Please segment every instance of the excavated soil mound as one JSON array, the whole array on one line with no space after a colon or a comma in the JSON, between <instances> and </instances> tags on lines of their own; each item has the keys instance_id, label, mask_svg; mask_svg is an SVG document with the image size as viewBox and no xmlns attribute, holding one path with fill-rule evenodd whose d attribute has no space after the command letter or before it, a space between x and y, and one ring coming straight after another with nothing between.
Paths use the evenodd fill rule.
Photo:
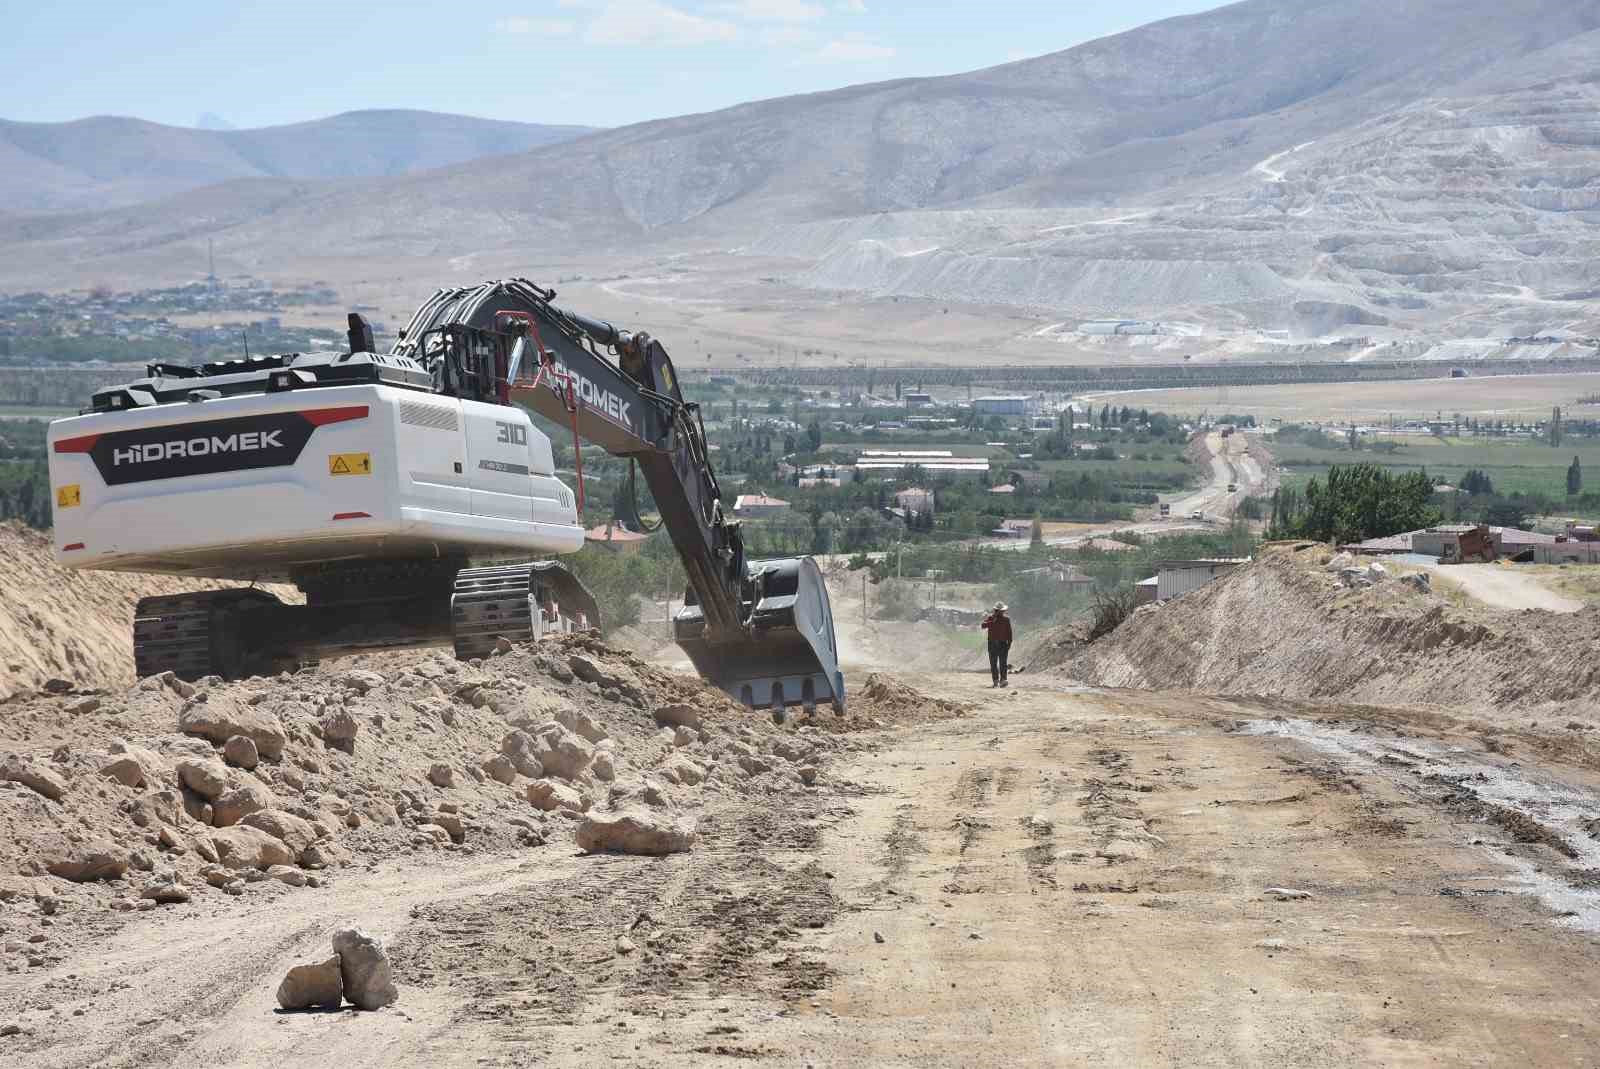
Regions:
<instances>
[{"instance_id":1,"label":"excavated soil mound","mask_svg":"<svg viewBox=\"0 0 1600 1069\"><path fill-rule=\"evenodd\" d=\"M238 585L170 577L74 571L55 564L49 535L14 522L0 523L0 699L36 690L51 679L61 679L84 689L126 686L134 681L131 632L134 607L139 598Z\"/></svg>"},{"instance_id":2,"label":"excavated soil mound","mask_svg":"<svg viewBox=\"0 0 1600 1069\"><path fill-rule=\"evenodd\" d=\"M734 805L784 805L813 792L833 789L824 769L831 754L859 744L826 728L828 720L778 725L691 677L673 675L591 639L575 637L515 646L484 661L458 663L445 651L373 654L271 678L191 683L158 676L110 693L34 694L0 704L0 901L27 898L109 919L118 911L217 901L224 895L301 894L353 863L405 855L573 847L585 815L636 810L677 825ZM64 926L14 954L49 962L69 938L90 938L93 923Z\"/></svg>"},{"instance_id":3,"label":"excavated soil mound","mask_svg":"<svg viewBox=\"0 0 1600 1069\"><path fill-rule=\"evenodd\" d=\"M971 710L963 703L929 697L912 687L889 676L873 672L850 698L849 710L852 720L878 721L877 726L884 724L898 724L963 716Z\"/></svg>"},{"instance_id":4,"label":"excavated soil mound","mask_svg":"<svg viewBox=\"0 0 1600 1069\"><path fill-rule=\"evenodd\" d=\"M1042 645L1032 666L1103 686L1352 701L1380 705L1422 704L1521 715L1550 715L1600 722L1600 664L1593 652L1600 640L1600 609L1564 615L1540 611L1504 612L1456 606L1444 598L1389 579L1369 589L1346 590L1326 567L1326 547L1270 548L1254 563L1167 605L1142 608L1112 634L1090 645L1068 637Z\"/></svg>"}]
</instances>

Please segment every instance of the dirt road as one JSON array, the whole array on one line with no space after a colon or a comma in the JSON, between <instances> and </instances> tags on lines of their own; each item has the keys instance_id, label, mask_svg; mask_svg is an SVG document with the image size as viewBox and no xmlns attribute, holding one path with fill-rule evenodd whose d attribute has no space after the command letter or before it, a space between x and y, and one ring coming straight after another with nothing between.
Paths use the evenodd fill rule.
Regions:
<instances>
[{"instance_id":1,"label":"dirt road","mask_svg":"<svg viewBox=\"0 0 1600 1069\"><path fill-rule=\"evenodd\" d=\"M1545 784L1532 801L1578 815L1552 833L1463 801L1481 780L1533 774L1466 735L1432 739L1426 721L1366 724L1353 709L1329 727L1301 707L1246 706L1198 697L1068 690L1025 678L998 692L976 673L914 679L927 692L970 701L972 712L859 735L860 750L828 771L810 804L776 807L750 802L715 812L694 852L665 859L577 857L569 847L343 872L330 887L292 897L254 889L241 901L208 898L146 916L60 965L0 974L0 1017L28 1030L0 1041L7 1063L33 1066L610 1065L1137 1066L1593 1065L1600 1045L1600 953L1586 927L1600 926L1596 895L1575 876L1558 918L1542 880L1598 863L1579 817L1600 807L1593 777L1568 768L1562 795ZM397 1008L374 1014L277 1015L271 994L288 965L326 952L327 933L350 920L390 933L403 991ZM1499 769L1451 777L1429 762L1472 758Z\"/></svg>"},{"instance_id":2,"label":"dirt road","mask_svg":"<svg viewBox=\"0 0 1600 1069\"><path fill-rule=\"evenodd\" d=\"M1478 563L1454 565L1436 565L1428 567L1436 578L1456 587L1472 598L1492 608L1511 610L1537 609L1560 613L1575 613L1586 607L1583 602L1560 595L1542 584L1536 575L1521 571L1514 566Z\"/></svg>"},{"instance_id":3,"label":"dirt road","mask_svg":"<svg viewBox=\"0 0 1600 1069\"><path fill-rule=\"evenodd\" d=\"M1224 437L1216 431L1205 435L1204 443L1210 455L1211 479L1200 489L1169 502L1173 519L1182 520L1198 512L1217 518L1226 518L1238 501L1252 494L1266 483L1259 464L1249 455L1247 438L1241 432ZM1238 487L1233 493L1228 490L1230 486Z\"/></svg>"}]
</instances>

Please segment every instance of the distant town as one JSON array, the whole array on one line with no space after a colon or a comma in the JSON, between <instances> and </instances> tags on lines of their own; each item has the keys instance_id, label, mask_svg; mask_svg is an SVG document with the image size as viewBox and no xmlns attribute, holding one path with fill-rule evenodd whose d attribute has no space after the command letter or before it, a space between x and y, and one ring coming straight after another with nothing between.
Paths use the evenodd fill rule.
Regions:
<instances>
[{"instance_id":1,"label":"distant town","mask_svg":"<svg viewBox=\"0 0 1600 1069\"><path fill-rule=\"evenodd\" d=\"M337 345L342 337L334 330L285 325L280 314L292 307L337 305L340 299L335 289L319 281L278 289L265 281L247 277L223 280L214 277L176 287L119 292L102 286L66 294L34 292L0 295L0 366L107 365L161 359L189 361L241 354L246 347L259 352L295 351Z\"/></svg>"}]
</instances>

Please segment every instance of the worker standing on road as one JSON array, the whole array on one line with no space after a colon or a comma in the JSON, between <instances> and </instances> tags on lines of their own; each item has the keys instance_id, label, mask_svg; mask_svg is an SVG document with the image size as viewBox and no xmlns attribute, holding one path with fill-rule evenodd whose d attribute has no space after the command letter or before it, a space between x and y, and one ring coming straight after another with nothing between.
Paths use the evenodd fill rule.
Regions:
<instances>
[{"instance_id":1,"label":"worker standing on road","mask_svg":"<svg viewBox=\"0 0 1600 1069\"><path fill-rule=\"evenodd\" d=\"M1013 637L1012 625L1007 613L1007 606L1002 602L997 602L991 612L983 619L981 626L988 631L988 651L993 687L1007 687L1008 656Z\"/></svg>"}]
</instances>

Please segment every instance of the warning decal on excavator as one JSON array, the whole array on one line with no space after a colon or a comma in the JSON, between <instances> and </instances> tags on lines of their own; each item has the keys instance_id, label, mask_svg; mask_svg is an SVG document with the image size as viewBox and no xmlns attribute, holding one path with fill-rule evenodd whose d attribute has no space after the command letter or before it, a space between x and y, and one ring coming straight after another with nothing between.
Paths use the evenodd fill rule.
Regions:
<instances>
[{"instance_id":1,"label":"warning decal on excavator","mask_svg":"<svg viewBox=\"0 0 1600 1069\"><path fill-rule=\"evenodd\" d=\"M329 475L371 475L372 467L370 453L358 453L334 454L328 455Z\"/></svg>"},{"instance_id":2,"label":"warning decal on excavator","mask_svg":"<svg viewBox=\"0 0 1600 1069\"><path fill-rule=\"evenodd\" d=\"M58 508L67 508L79 506L81 502L81 484L68 484L58 488L56 496L56 504Z\"/></svg>"}]
</instances>

